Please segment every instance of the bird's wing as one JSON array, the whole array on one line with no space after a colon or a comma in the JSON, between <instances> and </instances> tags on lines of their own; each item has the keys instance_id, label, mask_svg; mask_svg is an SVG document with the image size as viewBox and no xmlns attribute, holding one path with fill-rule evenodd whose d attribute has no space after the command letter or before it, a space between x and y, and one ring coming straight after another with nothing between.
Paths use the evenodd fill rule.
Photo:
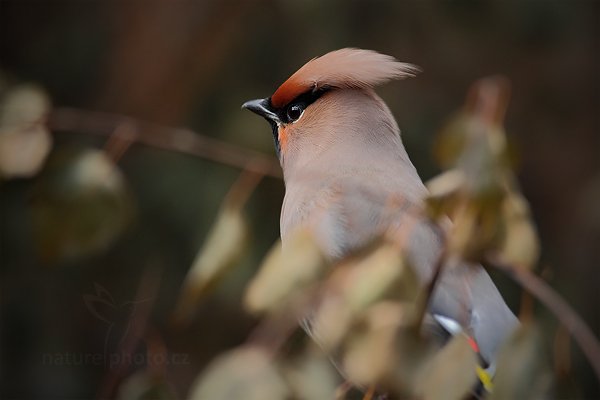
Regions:
<instances>
[{"instance_id":1,"label":"bird's wing","mask_svg":"<svg viewBox=\"0 0 600 400\"><path fill-rule=\"evenodd\" d=\"M382 193L360 178L326 183L312 190L306 188L297 193L287 193L282 215L282 234L296 225L310 225L316 234L318 241L330 258L335 260L364 245L384 233L398 244L406 253L408 261L424 285L432 278L434 266L441 250L441 241L435 227L417 211L414 198L408 199L392 192ZM517 325L517 320L506 304L486 271L479 265L470 265L450 259L444 267L430 304L430 311L453 319L461 323L477 341L483 357L488 361L492 359L499 345Z\"/></svg>"}]
</instances>

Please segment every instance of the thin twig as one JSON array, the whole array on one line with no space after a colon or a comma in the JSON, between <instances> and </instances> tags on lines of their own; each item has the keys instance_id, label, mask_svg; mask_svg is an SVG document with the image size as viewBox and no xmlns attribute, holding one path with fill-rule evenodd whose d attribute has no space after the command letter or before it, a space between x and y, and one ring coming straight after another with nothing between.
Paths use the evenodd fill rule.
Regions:
<instances>
[{"instance_id":1,"label":"thin twig","mask_svg":"<svg viewBox=\"0 0 600 400\"><path fill-rule=\"evenodd\" d=\"M104 147L104 151L109 155L113 162L117 163L124 155L131 145L135 142L137 134L136 128L128 122L123 122L115 128L112 134L108 138Z\"/></svg>"},{"instance_id":2,"label":"thin twig","mask_svg":"<svg viewBox=\"0 0 600 400\"><path fill-rule=\"evenodd\" d=\"M249 335L246 341L247 345L262 347L272 357L274 357L298 328L299 315L298 312L291 312L288 310L284 310L268 315L261 319L259 323L252 331Z\"/></svg>"},{"instance_id":3,"label":"thin twig","mask_svg":"<svg viewBox=\"0 0 600 400\"><path fill-rule=\"evenodd\" d=\"M251 171L276 178L282 178L281 168L276 160L272 157L246 149L185 129L168 127L116 114L104 113L71 108L56 108L51 112L48 124L49 128L54 131L76 132L93 135L108 136L112 135L118 127L125 124L137 134L132 138L135 142L156 148L197 156L212 161Z\"/></svg>"},{"instance_id":4,"label":"thin twig","mask_svg":"<svg viewBox=\"0 0 600 400\"><path fill-rule=\"evenodd\" d=\"M261 181L265 174L255 171L259 168L253 168L250 163L242 172L238 178L231 187L225 197L224 204L232 208L242 208L254 191L256 187Z\"/></svg>"},{"instance_id":5,"label":"thin twig","mask_svg":"<svg viewBox=\"0 0 600 400\"><path fill-rule=\"evenodd\" d=\"M335 392L335 396L334 399L337 400L345 400L348 393L353 387L353 384L349 381L346 380L340 384L337 388Z\"/></svg>"},{"instance_id":6,"label":"thin twig","mask_svg":"<svg viewBox=\"0 0 600 400\"><path fill-rule=\"evenodd\" d=\"M185 278L180 297L174 311L173 318L173 322L180 328L189 324L194 315L194 309L198 304L201 298L207 294L208 290L207 286L198 287L197 282L194 281L197 271L192 267ZM241 210L264 176L262 173L251 170L249 165L247 169L244 169L238 178L231 187L225 197L223 204L224 208L232 210ZM217 277L222 278L229 270L226 268L220 268L220 273ZM209 287L215 287L214 283Z\"/></svg>"},{"instance_id":7,"label":"thin twig","mask_svg":"<svg viewBox=\"0 0 600 400\"><path fill-rule=\"evenodd\" d=\"M533 319L534 299L530 292L524 289L523 290L521 296L521 304L519 312L519 319L522 321L529 321Z\"/></svg>"},{"instance_id":8,"label":"thin twig","mask_svg":"<svg viewBox=\"0 0 600 400\"><path fill-rule=\"evenodd\" d=\"M495 258L489 260L491 265L505 273L530 293L548 309L552 312L568 331L579 346L594 370L597 378L600 382L600 344L591 329L567 302L553 289L539 277L524 269L518 269Z\"/></svg>"},{"instance_id":9,"label":"thin twig","mask_svg":"<svg viewBox=\"0 0 600 400\"><path fill-rule=\"evenodd\" d=\"M367 391L364 395L362 400L373 400L373 397L375 393L375 387L374 385L370 385Z\"/></svg>"},{"instance_id":10,"label":"thin twig","mask_svg":"<svg viewBox=\"0 0 600 400\"><path fill-rule=\"evenodd\" d=\"M568 375L571 370L571 341L569 335L569 333L563 325L559 325L553 341L554 357L554 369L557 375L561 377Z\"/></svg>"}]
</instances>

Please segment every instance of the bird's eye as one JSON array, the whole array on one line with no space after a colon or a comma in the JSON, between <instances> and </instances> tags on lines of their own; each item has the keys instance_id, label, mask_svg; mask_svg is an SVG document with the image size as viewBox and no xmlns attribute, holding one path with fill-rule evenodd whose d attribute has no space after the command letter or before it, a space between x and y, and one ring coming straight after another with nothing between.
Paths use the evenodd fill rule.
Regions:
<instances>
[{"instance_id":1,"label":"bird's eye","mask_svg":"<svg viewBox=\"0 0 600 400\"><path fill-rule=\"evenodd\" d=\"M294 122L298 120L302 115L304 111L304 109L303 105L299 104L293 104L288 108L287 112L287 116L290 121L290 122Z\"/></svg>"}]
</instances>

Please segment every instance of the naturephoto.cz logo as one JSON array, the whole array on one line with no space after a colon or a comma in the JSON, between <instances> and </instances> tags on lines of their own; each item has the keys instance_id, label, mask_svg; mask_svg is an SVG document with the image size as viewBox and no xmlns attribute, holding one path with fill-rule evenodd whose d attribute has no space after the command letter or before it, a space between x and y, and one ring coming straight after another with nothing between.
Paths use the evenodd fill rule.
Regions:
<instances>
[{"instance_id":1,"label":"naturephoto.cz logo","mask_svg":"<svg viewBox=\"0 0 600 400\"><path fill-rule=\"evenodd\" d=\"M151 299L143 299L134 301L116 302L110 292L95 282L95 294L83 294L83 303L89 311L99 322L99 329L105 329L103 348L102 352L51 352L42 354L42 361L43 365L64 366L105 366L113 368L123 364L137 367L151 365L180 365L189 364L189 354L183 353L170 353L162 346L150 346L142 332L148 310L143 308ZM160 347L161 351L149 351L150 348ZM135 351L143 347L146 351Z\"/></svg>"},{"instance_id":2,"label":"naturephoto.cz logo","mask_svg":"<svg viewBox=\"0 0 600 400\"><path fill-rule=\"evenodd\" d=\"M120 353L109 353L111 354L97 353L65 352L63 353L43 353L43 364L54 366L105 366L112 368L122 364L138 367L150 365L186 365L190 363L188 353L155 353L151 354L145 353L136 353L132 354Z\"/></svg>"}]
</instances>

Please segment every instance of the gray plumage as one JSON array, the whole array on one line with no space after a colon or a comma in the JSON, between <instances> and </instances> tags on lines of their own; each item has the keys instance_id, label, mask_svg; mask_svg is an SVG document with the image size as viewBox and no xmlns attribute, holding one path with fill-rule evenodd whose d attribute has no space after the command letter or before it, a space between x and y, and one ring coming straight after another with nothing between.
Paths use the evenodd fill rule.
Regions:
<instances>
[{"instance_id":1,"label":"gray plumage","mask_svg":"<svg viewBox=\"0 0 600 400\"><path fill-rule=\"evenodd\" d=\"M286 192L281 215L281 235L284 247L293 231L301 227L308 227L313 231L324 253L333 261L368 243L377 236L384 235L405 250L409 261L423 284L430 281L441 247L440 239L428 221L413 211L423 206L427 191L403 146L399 129L388 107L372 90L372 86L389 80L413 75L417 69L409 64L398 63L393 58L365 50L343 49L312 60L293 75L269 99L246 103L246 107L262 115L271 122L276 140L281 149L279 155L284 174ZM480 265L472 265L449 259L444 268L430 304L430 311L457 320L475 339L485 360L491 363L498 348L518 323L485 270ZM302 95L318 93L323 88L327 89L310 103L293 101ZM289 118L289 107L295 104L301 106L302 113Z\"/></svg>"}]
</instances>

